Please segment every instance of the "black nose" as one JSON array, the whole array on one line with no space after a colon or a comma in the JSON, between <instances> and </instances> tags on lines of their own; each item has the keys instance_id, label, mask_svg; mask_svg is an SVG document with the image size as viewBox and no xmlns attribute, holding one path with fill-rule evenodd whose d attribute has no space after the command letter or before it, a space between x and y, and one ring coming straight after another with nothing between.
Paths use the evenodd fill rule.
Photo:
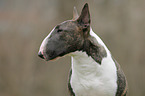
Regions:
<instances>
[{"instance_id":1,"label":"black nose","mask_svg":"<svg viewBox=\"0 0 145 96\"><path fill-rule=\"evenodd\" d=\"M44 57L42 53L40 52L38 52L38 56L43 59L44 59Z\"/></svg>"}]
</instances>

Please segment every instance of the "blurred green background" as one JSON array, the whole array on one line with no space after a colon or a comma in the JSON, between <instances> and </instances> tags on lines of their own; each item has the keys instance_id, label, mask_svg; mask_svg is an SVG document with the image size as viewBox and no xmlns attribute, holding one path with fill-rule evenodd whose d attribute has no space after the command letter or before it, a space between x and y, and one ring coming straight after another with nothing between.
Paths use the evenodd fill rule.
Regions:
<instances>
[{"instance_id":1,"label":"blurred green background","mask_svg":"<svg viewBox=\"0 0 145 96\"><path fill-rule=\"evenodd\" d=\"M52 29L55 25L64 21L72 18L73 7L76 6L79 14L85 2L89 2L90 11L92 20L91 25L93 29L102 39L108 47L112 53L112 54L120 64L125 73L128 80L129 88L129 96L145 96L145 48L145 0L0 0L0 96L69 96L67 88L68 73L71 66L70 63L70 57L65 57L58 60L54 61L47 62L39 58L37 55L40 45L42 41Z\"/></svg>"}]
</instances>

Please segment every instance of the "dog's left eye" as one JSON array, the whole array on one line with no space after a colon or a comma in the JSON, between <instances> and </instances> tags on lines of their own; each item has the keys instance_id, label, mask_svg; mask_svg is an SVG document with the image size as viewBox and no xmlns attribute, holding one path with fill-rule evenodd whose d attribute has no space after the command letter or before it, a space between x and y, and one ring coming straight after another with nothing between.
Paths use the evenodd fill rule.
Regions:
<instances>
[{"instance_id":1,"label":"dog's left eye","mask_svg":"<svg viewBox=\"0 0 145 96\"><path fill-rule=\"evenodd\" d=\"M58 29L57 32L62 32L63 30L62 29Z\"/></svg>"}]
</instances>

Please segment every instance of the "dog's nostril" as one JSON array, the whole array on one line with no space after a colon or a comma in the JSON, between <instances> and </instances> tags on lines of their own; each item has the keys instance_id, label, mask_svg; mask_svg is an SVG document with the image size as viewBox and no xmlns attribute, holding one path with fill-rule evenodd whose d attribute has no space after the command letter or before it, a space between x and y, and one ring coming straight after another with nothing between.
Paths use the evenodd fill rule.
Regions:
<instances>
[{"instance_id":1,"label":"dog's nostril","mask_svg":"<svg viewBox=\"0 0 145 96\"><path fill-rule=\"evenodd\" d=\"M43 54L40 52L38 52L38 56L42 58L43 59L44 59Z\"/></svg>"}]
</instances>

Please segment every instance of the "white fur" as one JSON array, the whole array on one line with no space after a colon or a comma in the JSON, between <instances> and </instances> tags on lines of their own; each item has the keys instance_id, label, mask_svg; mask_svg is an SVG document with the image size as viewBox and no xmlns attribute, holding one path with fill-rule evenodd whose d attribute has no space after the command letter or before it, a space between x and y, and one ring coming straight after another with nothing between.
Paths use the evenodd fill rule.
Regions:
<instances>
[{"instance_id":1,"label":"white fur","mask_svg":"<svg viewBox=\"0 0 145 96\"><path fill-rule=\"evenodd\" d=\"M90 34L92 36L96 38L99 44L101 44L105 49L107 53L107 57L103 58L102 61L101 65L99 64L90 57L84 52L78 51L71 54L72 58L72 73L71 80L70 80L73 91L74 92L76 96L115 96L115 94L117 90L117 75L116 70L117 70L114 62L112 59L111 55L109 51L105 45L102 41L91 29Z\"/></svg>"},{"instance_id":2,"label":"white fur","mask_svg":"<svg viewBox=\"0 0 145 96\"><path fill-rule=\"evenodd\" d=\"M55 28L56 27L54 27L51 32L46 36L48 37L44 37L46 38L42 41L39 51L40 53L41 51L43 55L43 50L45 50L45 47L47 43L48 38L50 37Z\"/></svg>"}]
</instances>

